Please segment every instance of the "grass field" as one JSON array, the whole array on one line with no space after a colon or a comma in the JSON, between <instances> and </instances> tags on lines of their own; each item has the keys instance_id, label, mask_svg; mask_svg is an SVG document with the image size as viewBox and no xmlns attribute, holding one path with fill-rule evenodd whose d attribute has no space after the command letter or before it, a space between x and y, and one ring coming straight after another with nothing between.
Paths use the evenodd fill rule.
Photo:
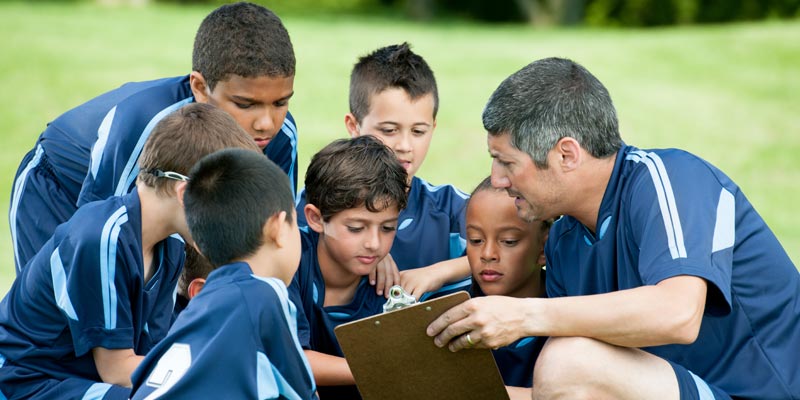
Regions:
<instances>
[{"instance_id":1,"label":"grass field","mask_svg":"<svg viewBox=\"0 0 800 400\"><path fill-rule=\"evenodd\" d=\"M551 56L568 57L586 66L607 86L617 107L624 140L639 147L678 147L692 151L722 168L739 184L775 232L796 264L800 258L800 147L800 21L646 30L539 30L524 26L490 26L459 23L417 24L385 18L368 19L337 16L283 16L295 46L298 64L294 95L290 107L299 124L301 177L312 154L332 139L344 136L343 116L347 111L348 72L357 57L379 46L408 40L428 61L438 78L441 102L438 125L430 153L419 175L434 183L453 183L467 191L490 172L480 114L485 101L502 79L535 59ZM21 158L32 146L45 124L66 110L125 82L186 74L190 71L193 34L209 8L148 7L144 8L104 8L92 5L27 4L1 3L0 8L0 86L5 90L0 99L0 209L7 210L13 176ZM7 218L0 219L0 295L6 292L14 277L11 244Z\"/></svg>"}]
</instances>

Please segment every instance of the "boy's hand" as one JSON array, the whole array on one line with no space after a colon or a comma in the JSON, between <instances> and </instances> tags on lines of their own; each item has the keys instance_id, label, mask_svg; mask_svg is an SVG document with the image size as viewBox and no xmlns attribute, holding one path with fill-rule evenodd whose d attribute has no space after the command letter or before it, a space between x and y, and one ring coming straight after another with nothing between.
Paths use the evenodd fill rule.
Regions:
<instances>
[{"instance_id":1,"label":"boy's hand","mask_svg":"<svg viewBox=\"0 0 800 400\"><path fill-rule=\"evenodd\" d=\"M439 289L447 282L446 277L442 268L438 268L436 264L429 266L400 272L400 283L404 290L410 295L418 299L425 293Z\"/></svg>"},{"instance_id":2,"label":"boy's hand","mask_svg":"<svg viewBox=\"0 0 800 400\"><path fill-rule=\"evenodd\" d=\"M449 282L453 282L461 280L471 275L468 261L466 255L458 258L447 260L425 267L400 272L400 283L406 292L419 300L424 293L437 290Z\"/></svg>"},{"instance_id":3,"label":"boy's hand","mask_svg":"<svg viewBox=\"0 0 800 400\"><path fill-rule=\"evenodd\" d=\"M369 274L369 280L371 285L376 286L376 293L387 298L389 293L384 289L400 283L400 274L396 264L392 258L391 254L387 254L377 265L375 269Z\"/></svg>"}]
</instances>

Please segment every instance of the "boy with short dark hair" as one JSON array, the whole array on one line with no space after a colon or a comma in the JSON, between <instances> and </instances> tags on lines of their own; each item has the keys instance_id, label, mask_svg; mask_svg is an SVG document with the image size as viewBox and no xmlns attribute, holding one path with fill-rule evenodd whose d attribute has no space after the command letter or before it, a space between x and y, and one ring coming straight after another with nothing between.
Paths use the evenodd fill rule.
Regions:
<instances>
[{"instance_id":1,"label":"boy with short dark hair","mask_svg":"<svg viewBox=\"0 0 800 400\"><path fill-rule=\"evenodd\" d=\"M167 114L191 102L209 103L227 111L252 138L269 158L277 163L296 183L297 163L297 132L293 117L288 112L288 102L293 93L295 58L288 33L278 17L266 8L251 3L237 3L222 6L210 13L201 24L195 37L192 71L189 75L144 82L129 83L95 98L65 113L50 123L40 136L34 148L23 159L14 180L9 216L17 274L50 237L57 226L70 218L80 206L89 202L126 194L132 190L139 171L137 164L143 145L156 123Z\"/></svg>"},{"instance_id":2,"label":"boy with short dark hair","mask_svg":"<svg viewBox=\"0 0 800 400\"><path fill-rule=\"evenodd\" d=\"M351 139L342 139L332 142L313 157L306 173L305 184L308 202L303 209L308 226L302 233L303 251L300 266L290 288L302 302L302 308L298 313L299 337L313 370L321 399L350 399L359 398L352 375L334 334L334 328L340 324L380 313L385 299L375 293L367 281L367 277L388 253L395 235L398 215L407 203L407 174L390 149L374 138L367 136Z\"/></svg>"},{"instance_id":3,"label":"boy with short dark hair","mask_svg":"<svg viewBox=\"0 0 800 400\"><path fill-rule=\"evenodd\" d=\"M422 301L430 296L469 288L469 266L465 255L464 211L466 194L450 185L434 186L415 175L426 157L436 125L439 98L434 74L423 58L411 51L407 43L380 48L359 59L352 71L350 81L350 112L345 117L345 125L351 137L366 135L375 136L392 149L408 174L409 195L407 207L401 211L396 237L387 262L397 264L389 270L399 269L401 282L406 291ZM377 288L379 292L394 280L392 274L386 274L388 279L377 279ZM304 204L303 199L299 200L298 211Z\"/></svg>"},{"instance_id":4,"label":"boy with short dark hair","mask_svg":"<svg viewBox=\"0 0 800 400\"><path fill-rule=\"evenodd\" d=\"M179 316L169 333L147 356L133 376L133 399L164 397L172 399L223 398L242 399L249 398L316 399L313 376L297 337L296 306L289 300L287 288L300 261L300 238L295 216L293 196L289 181L277 165L256 153L238 149L226 149L204 158L192 169L184 198L187 224L197 246L215 268L208 276L202 290Z\"/></svg>"},{"instance_id":5,"label":"boy with short dark hair","mask_svg":"<svg viewBox=\"0 0 800 400\"><path fill-rule=\"evenodd\" d=\"M127 399L130 393L130 376L147 351L167 334L172 317L174 291L184 262L184 239L192 241L183 212L183 195L189 170L202 156L226 147L240 147L255 152L259 150L252 140L227 113L207 104L191 104L176 111L159 122L144 145L136 187L130 193L87 204L79 209L72 218L57 228L53 236L20 274L0 305L0 391L6 399L30 398L53 399Z\"/></svg>"}]
</instances>

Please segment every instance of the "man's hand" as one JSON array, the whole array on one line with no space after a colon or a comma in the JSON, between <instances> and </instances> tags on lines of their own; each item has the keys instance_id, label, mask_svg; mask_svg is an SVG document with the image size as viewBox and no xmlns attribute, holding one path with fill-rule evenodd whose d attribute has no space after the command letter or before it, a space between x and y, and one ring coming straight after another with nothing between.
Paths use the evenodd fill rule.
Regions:
<instances>
[{"instance_id":1,"label":"man's hand","mask_svg":"<svg viewBox=\"0 0 800 400\"><path fill-rule=\"evenodd\" d=\"M530 336L526 330L529 302L536 299L519 299L502 296L489 296L471 299L448 310L428 326L427 335L434 337L435 344L440 347L448 346L451 351L456 351L466 348L498 348L509 344L521 337Z\"/></svg>"}]
</instances>

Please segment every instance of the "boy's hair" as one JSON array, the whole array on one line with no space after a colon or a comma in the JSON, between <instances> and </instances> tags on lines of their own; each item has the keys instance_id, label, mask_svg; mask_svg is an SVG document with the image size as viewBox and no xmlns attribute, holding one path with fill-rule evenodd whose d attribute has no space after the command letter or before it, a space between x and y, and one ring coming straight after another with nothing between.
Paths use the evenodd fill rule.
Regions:
<instances>
[{"instance_id":1,"label":"boy's hair","mask_svg":"<svg viewBox=\"0 0 800 400\"><path fill-rule=\"evenodd\" d=\"M158 178L157 171L178 173L185 176L195 163L204 156L220 149L231 147L238 147L259 152L261 151L253 140L228 113L212 105L201 103L191 103L171 113L158 122L145 143L139 162L140 171L138 175L138 180L148 186L155 188L158 194L172 194L175 181L174 179Z\"/></svg>"},{"instance_id":2,"label":"boy's hair","mask_svg":"<svg viewBox=\"0 0 800 400\"><path fill-rule=\"evenodd\" d=\"M608 92L601 82L582 66L570 60L558 58L548 58L533 62L505 79L489 98L482 115L483 124L490 136L509 134L513 146L529 155L539 168L547 168L547 154L562 137L572 137L595 158L604 158L612 156L624 145L619 133L616 112Z\"/></svg>"},{"instance_id":3,"label":"boy's hair","mask_svg":"<svg viewBox=\"0 0 800 400\"><path fill-rule=\"evenodd\" d=\"M410 50L409 44L405 42L399 45L392 45L380 48L369 54L360 58L353 68L350 79L350 90L349 95L350 111L359 123L370 111L370 97L389 88L402 88L413 101L430 93L433 97L434 103L433 118L437 115L439 102L437 85L433 72L423 58Z\"/></svg>"},{"instance_id":4,"label":"boy's hair","mask_svg":"<svg viewBox=\"0 0 800 400\"><path fill-rule=\"evenodd\" d=\"M216 267L245 258L255 253L264 244L263 227L270 217L284 211L288 222L292 222L292 212L295 206L288 176L273 162L260 153L239 149L225 149L206 156L192 168L184 197L184 203L187 223L193 239L204 256Z\"/></svg>"},{"instance_id":5,"label":"boy's hair","mask_svg":"<svg viewBox=\"0 0 800 400\"><path fill-rule=\"evenodd\" d=\"M296 62L292 44L288 33L278 16L271 11L259 5L243 2L221 6L209 14L202 22L195 36L192 64L192 69L202 74L210 90L213 90L218 82L226 80L231 75L252 78L264 76L273 77L294 77Z\"/></svg>"},{"instance_id":6,"label":"boy's hair","mask_svg":"<svg viewBox=\"0 0 800 400\"><path fill-rule=\"evenodd\" d=\"M391 150L378 140L371 136L362 136L351 139L340 139L331 143L314 155L307 170L305 181L307 203L315 206L319 209L324 221L329 221L331 217L342 211L364 206L371 212L377 212L395 204L400 211L407 205L407 173Z\"/></svg>"},{"instance_id":7,"label":"boy's hair","mask_svg":"<svg viewBox=\"0 0 800 400\"><path fill-rule=\"evenodd\" d=\"M480 192L487 191L491 191L504 193L507 190L493 187L491 183L491 176L488 176L479 183L472 191L465 207L469 207L469 200L475 195ZM539 221L541 222L540 229L544 231L550 228L554 221L551 219Z\"/></svg>"},{"instance_id":8,"label":"boy's hair","mask_svg":"<svg viewBox=\"0 0 800 400\"><path fill-rule=\"evenodd\" d=\"M188 298L188 291L189 285L194 279L201 278L205 279L214 269L214 267L207 258L200 253L191 245L185 245L185 260L184 265L178 284L178 293Z\"/></svg>"}]
</instances>

